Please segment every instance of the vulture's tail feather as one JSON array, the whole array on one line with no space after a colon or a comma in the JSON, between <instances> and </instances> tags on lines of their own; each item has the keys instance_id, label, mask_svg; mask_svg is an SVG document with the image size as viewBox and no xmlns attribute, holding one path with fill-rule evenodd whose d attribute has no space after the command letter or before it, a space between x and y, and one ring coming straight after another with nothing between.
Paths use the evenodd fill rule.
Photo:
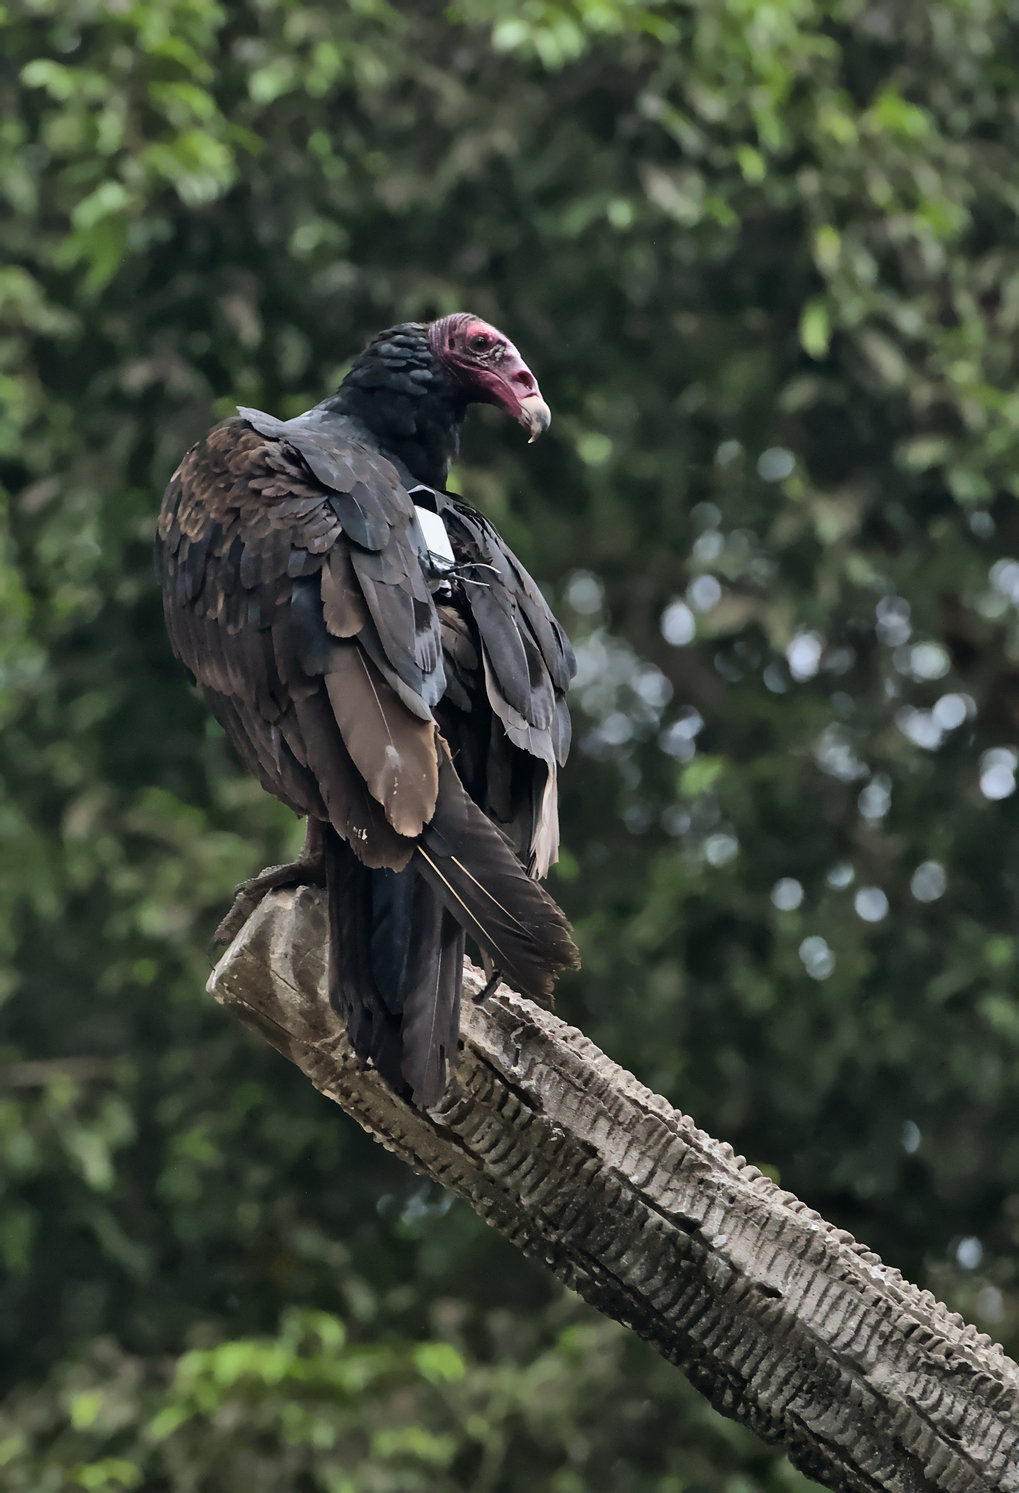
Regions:
<instances>
[{"instance_id":1,"label":"vulture's tail feather","mask_svg":"<svg viewBox=\"0 0 1019 1493\"><path fill-rule=\"evenodd\" d=\"M424 1108L438 1102L445 1087L447 1061L454 1057L458 1031L464 945L463 932L412 865L402 872L366 868L332 829L326 831L326 864L330 927L329 997L346 1024L352 1045L363 1062L370 1059L387 1083L398 1093Z\"/></svg>"},{"instance_id":2,"label":"vulture's tail feather","mask_svg":"<svg viewBox=\"0 0 1019 1493\"><path fill-rule=\"evenodd\" d=\"M375 976L372 941L372 870L361 863L350 848L331 827L326 827L324 839L329 933L328 986L331 1003L345 1023L354 1050L363 1062L370 1058L394 1087L403 1092L399 1076L401 1047L399 1018L385 1001Z\"/></svg>"},{"instance_id":3,"label":"vulture's tail feather","mask_svg":"<svg viewBox=\"0 0 1019 1493\"><path fill-rule=\"evenodd\" d=\"M424 829L412 862L462 929L475 940L513 987L537 1000L549 1003L557 971L578 965L579 958L564 914L544 889L527 875L508 840L466 794L445 752L440 760L438 804L432 820Z\"/></svg>"},{"instance_id":4,"label":"vulture's tail feather","mask_svg":"<svg viewBox=\"0 0 1019 1493\"><path fill-rule=\"evenodd\" d=\"M417 911L415 925L427 937L435 950L432 959L419 958L412 968L412 976L405 987L402 1020L402 1074L415 1104L425 1108L438 1102L446 1085L447 1064L455 1060L458 1035L465 938L463 931L437 899L423 879L410 869L401 874L415 879L417 899L430 904L427 914Z\"/></svg>"}]
</instances>

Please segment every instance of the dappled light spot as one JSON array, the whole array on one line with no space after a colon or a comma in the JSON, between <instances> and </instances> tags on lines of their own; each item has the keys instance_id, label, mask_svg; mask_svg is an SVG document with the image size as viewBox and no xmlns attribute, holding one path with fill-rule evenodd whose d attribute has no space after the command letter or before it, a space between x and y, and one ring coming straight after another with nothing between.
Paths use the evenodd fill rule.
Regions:
<instances>
[{"instance_id":1,"label":"dappled light spot","mask_svg":"<svg viewBox=\"0 0 1019 1493\"><path fill-rule=\"evenodd\" d=\"M936 750L942 743L943 733L932 712L918 709L905 704L895 712L895 722L900 731L916 745L926 750Z\"/></svg>"},{"instance_id":2,"label":"dappled light spot","mask_svg":"<svg viewBox=\"0 0 1019 1493\"><path fill-rule=\"evenodd\" d=\"M827 671L836 675L842 675L848 672L853 666L856 660L856 652L851 646L841 645L830 650L825 661L825 667Z\"/></svg>"},{"instance_id":3,"label":"dappled light spot","mask_svg":"<svg viewBox=\"0 0 1019 1493\"><path fill-rule=\"evenodd\" d=\"M914 679L943 679L952 664L947 651L940 643L918 643L910 649L909 665Z\"/></svg>"},{"instance_id":4,"label":"dappled light spot","mask_svg":"<svg viewBox=\"0 0 1019 1493\"><path fill-rule=\"evenodd\" d=\"M817 675L825 639L815 632L800 632L791 640L786 649L786 656L792 678L798 682L806 681Z\"/></svg>"},{"instance_id":5,"label":"dappled light spot","mask_svg":"<svg viewBox=\"0 0 1019 1493\"><path fill-rule=\"evenodd\" d=\"M1011 558L1001 558L991 566L989 573L989 579L994 589L1014 603L1019 603L1019 562Z\"/></svg>"},{"instance_id":6,"label":"dappled light spot","mask_svg":"<svg viewBox=\"0 0 1019 1493\"><path fill-rule=\"evenodd\" d=\"M403 1202L399 1215L400 1220L406 1227L442 1217L449 1211L453 1201L452 1195L429 1182L423 1182Z\"/></svg>"},{"instance_id":7,"label":"dappled light spot","mask_svg":"<svg viewBox=\"0 0 1019 1493\"><path fill-rule=\"evenodd\" d=\"M689 706L678 718L667 725L662 731L658 739L661 750L668 755L687 761L696 751L695 738L705 724L699 712Z\"/></svg>"},{"instance_id":8,"label":"dappled light spot","mask_svg":"<svg viewBox=\"0 0 1019 1493\"><path fill-rule=\"evenodd\" d=\"M620 711L614 711L603 720L598 728L598 734L604 743L611 746L622 745L633 737L633 724L629 717Z\"/></svg>"},{"instance_id":9,"label":"dappled light spot","mask_svg":"<svg viewBox=\"0 0 1019 1493\"><path fill-rule=\"evenodd\" d=\"M604 596L602 582L592 573L585 570L577 570L572 573L567 582L566 591L567 602L574 610L582 615L594 615L602 610Z\"/></svg>"},{"instance_id":10,"label":"dappled light spot","mask_svg":"<svg viewBox=\"0 0 1019 1493\"><path fill-rule=\"evenodd\" d=\"M696 626L693 614L685 602L677 599L669 603L663 611L660 624L662 634L666 642L673 646L683 646L691 642L695 636Z\"/></svg>"},{"instance_id":11,"label":"dappled light spot","mask_svg":"<svg viewBox=\"0 0 1019 1493\"><path fill-rule=\"evenodd\" d=\"M955 1251L957 1261L962 1268L972 1270L978 1268L982 1261L984 1252L982 1242L976 1236L966 1236L958 1241Z\"/></svg>"},{"instance_id":12,"label":"dappled light spot","mask_svg":"<svg viewBox=\"0 0 1019 1493\"><path fill-rule=\"evenodd\" d=\"M792 452L783 447L773 447L762 452L757 463L758 474L764 481L773 482L784 480L790 476L795 466L795 458Z\"/></svg>"},{"instance_id":13,"label":"dappled light spot","mask_svg":"<svg viewBox=\"0 0 1019 1493\"><path fill-rule=\"evenodd\" d=\"M901 1144L906 1153L912 1155L917 1151L921 1143L921 1133L919 1128L913 1120L906 1120L903 1125L901 1137Z\"/></svg>"},{"instance_id":14,"label":"dappled light spot","mask_svg":"<svg viewBox=\"0 0 1019 1493\"><path fill-rule=\"evenodd\" d=\"M800 907L803 901L804 893L803 887L797 879L790 877L785 877L778 880L773 886L770 898L773 905L778 911L793 911Z\"/></svg>"},{"instance_id":15,"label":"dappled light spot","mask_svg":"<svg viewBox=\"0 0 1019 1493\"><path fill-rule=\"evenodd\" d=\"M680 837L684 835L690 830L692 822L690 812L675 803L667 806L662 812L660 819L663 830L672 837Z\"/></svg>"},{"instance_id":16,"label":"dappled light spot","mask_svg":"<svg viewBox=\"0 0 1019 1493\"><path fill-rule=\"evenodd\" d=\"M674 757L680 761L688 761L696 754L696 744L693 738L675 729L675 726L669 726L659 736L659 747L668 755Z\"/></svg>"},{"instance_id":17,"label":"dappled light spot","mask_svg":"<svg viewBox=\"0 0 1019 1493\"><path fill-rule=\"evenodd\" d=\"M1015 790L1016 785L1015 774L1019 754L1012 748L1000 747L989 750L981 756L979 786L984 797L992 801L1001 800L1010 796Z\"/></svg>"},{"instance_id":18,"label":"dappled light spot","mask_svg":"<svg viewBox=\"0 0 1019 1493\"><path fill-rule=\"evenodd\" d=\"M696 611L705 612L711 610L721 600L722 588L716 577L708 573L697 577L691 582L687 590L687 597L691 605Z\"/></svg>"},{"instance_id":19,"label":"dappled light spot","mask_svg":"<svg viewBox=\"0 0 1019 1493\"><path fill-rule=\"evenodd\" d=\"M828 886L835 890L843 890L850 886L855 878L855 869L849 862L840 862L833 866L827 874L826 879Z\"/></svg>"},{"instance_id":20,"label":"dappled light spot","mask_svg":"<svg viewBox=\"0 0 1019 1493\"><path fill-rule=\"evenodd\" d=\"M705 856L709 864L716 868L725 866L735 858L739 850L739 842L736 837L728 833L720 832L708 837L704 847Z\"/></svg>"},{"instance_id":21,"label":"dappled light spot","mask_svg":"<svg viewBox=\"0 0 1019 1493\"><path fill-rule=\"evenodd\" d=\"M947 651L941 644L933 642L924 642L913 646L909 653L909 671L916 680L927 681L942 678L950 669L950 659Z\"/></svg>"},{"instance_id":22,"label":"dappled light spot","mask_svg":"<svg viewBox=\"0 0 1019 1493\"><path fill-rule=\"evenodd\" d=\"M641 802L628 805L623 810L623 821L628 831L633 834L641 834L646 832L651 826L654 821L654 810L649 804Z\"/></svg>"},{"instance_id":23,"label":"dappled light spot","mask_svg":"<svg viewBox=\"0 0 1019 1493\"><path fill-rule=\"evenodd\" d=\"M879 888L873 886L861 888L856 892L854 900L854 907L857 914L863 921L874 923L881 921L887 916L889 906L886 894Z\"/></svg>"},{"instance_id":24,"label":"dappled light spot","mask_svg":"<svg viewBox=\"0 0 1019 1493\"><path fill-rule=\"evenodd\" d=\"M975 1305L976 1313L986 1321L997 1324L1003 1321L1005 1317L1004 1297L1000 1289L995 1286L988 1285L981 1288L976 1297Z\"/></svg>"},{"instance_id":25,"label":"dappled light spot","mask_svg":"<svg viewBox=\"0 0 1019 1493\"><path fill-rule=\"evenodd\" d=\"M673 697L673 687L671 682L654 664L644 663L637 668L632 681L633 688L642 701L657 713L661 712Z\"/></svg>"},{"instance_id":26,"label":"dappled light spot","mask_svg":"<svg viewBox=\"0 0 1019 1493\"><path fill-rule=\"evenodd\" d=\"M875 629L880 642L892 647L899 646L907 641L911 632L911 609L908 601L898 596L885 596L875 606L876 623Z\"/></svg>"},{"instance_id":27,"label":"dappled light spot","mask_svg":"<svg viewBox=\"0 0 1019 1493\"><path fill-rule=\"evenodd\" d=\"M943 732L956 729L975 713L975 703L970 695L951 693L940 697L932 709L931 713L936 724Z\"/></svg>"},{"instance_id":28,"label":"dappled light spot","mask_svg":"<svg viewBox=\"0 0 1019 1493\"><path fill-rule=\"evenodd\" d=\"M891 789L888 779L882 774L874 776L862 790L858 799L859 810L862 816L871 821L879 820L888 813L891 803Z\"/></svg>"},{"instance_id":29,"label":"dappled light spot","mask_svg":"<svg viewBox=\"0 0 1019 1493\"><path fill-rule=\"evenodd\" d=\"M695 504L690 513L691 522L698 532L719 528L723 516L721 511L715 503L705 501ZM738 448L738 443L734 443Z\"/></svg>"},{"instance_id":30,"label":"dappled light spot","mask_svg":"<svg viewBox=\"0 0 1019 1493\"><path fill-rule=\"evenodd\" d=\"M931 860L924 862L916 868L911 879L910 886L911 892L915 899L923 903L929 903L937 900L944 894L947 884L947 878L944 868L939 862Z\"/></svg>"},{"instance_id":31,"label":"dappled light spot","mask_svg":"<svg viewBox=\"0 0 1019 1493\"><path fill-rule=\"evenodd\" d=\"M692 552L695 559L701 564L711 564L720 556L725 546L724 538L718 530L710 529L701 534L694 543Z\"/></svg>"},{"instance_id":32,"label":"dappled light spot","mask_svg":"<svg viewBox=\"0 0 1019 1493\"><path fill-rule=\"evenodd\" d=\"M815 980L823 980L829 977L835 968L836 961L835 954L826 940L821 935L812 935L805 938L799 946L799 956L808 975Z\"/></svg>"},{"instance_id":33,"label":"dappled light spot","mask_svg":"<svg viewBox=\"0 0 1019 1493\"><path fill-rule=\"evenodd\" d=\"M842 781L849 782L869 776L869 769L855 753L843 729L835 723L825 728L815 747L815 758L819 766L826 774Z\"/></svg>"},{"instance_id":34,"label":"dappled light spot","mask_svg":"<svg viewBox=\"0 0 1019 1493\"><path fill-rule=\"evenodd\" d=\"M613 442L603 431L589 431L577 437L576 448L579 456L586 465L593 466L603 465L611 457L613 449Z\"/></svg>"}]
</instances>

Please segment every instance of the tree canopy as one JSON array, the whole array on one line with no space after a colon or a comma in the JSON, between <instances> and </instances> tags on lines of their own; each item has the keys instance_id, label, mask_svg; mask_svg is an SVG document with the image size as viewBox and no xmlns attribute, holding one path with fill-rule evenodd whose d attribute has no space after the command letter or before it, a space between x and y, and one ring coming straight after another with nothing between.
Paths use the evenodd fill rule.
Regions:
<instances>
[{"instance_id":1,"label":"tree canopy","mask_svg":"<svg viewBox=\"0 0 1019 1493\"><path fill-rule=\"evenodd\" d=\"M489 411L471 416L457 477L542 582L578 645L577 743L563 783L564 858L550 886L577 924L585 972L560 984L559 1009L648 1084L1016 1351L1019 1346L1019 1008L1014 997L1019 883L1019 426L1015 385L1019 289L1015 16L1006 0L778 1L464 0L446 7L204 0L21 0L7 7L0 93L0 181L6 220L0 351L0 717L1 906L0 1335L9 1397L0 1417L0 1466L10 1489L434 1490L778 1493L806 1486L780 1458L716 1416L643 1347L589 1312L337 1117L286 1065L229 1025L204 994L209 938L237 880L300 846L300 826L246 778L169 655L150 562L161 487L187 445L239 401L291 416L323 396L371 331L397 321L471 308L509 333L539 377L554 426L534 448Z\"/></svg>"}]
</instances>

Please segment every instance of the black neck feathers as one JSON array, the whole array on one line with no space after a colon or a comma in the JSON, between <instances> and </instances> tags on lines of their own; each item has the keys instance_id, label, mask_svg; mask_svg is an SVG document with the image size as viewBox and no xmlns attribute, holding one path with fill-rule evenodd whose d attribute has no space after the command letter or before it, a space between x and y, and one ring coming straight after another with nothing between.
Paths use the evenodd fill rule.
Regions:
<instances>
[{"instance_id":1,"label":"black neck feathers","mask_svg":"<svg viewBox=\"0 0 1019 1493\"><path fill-rule=\"evenodd\" d=\"M357 419L373 433L384 453L397 458L417 480L434 487L445 487L448 465L457 453L459 429L467 403L437 362L429 344L426 324L406 323L380 333L359 357L334 396L323 402L325 407Z\"/></svg>"}]
</instances>

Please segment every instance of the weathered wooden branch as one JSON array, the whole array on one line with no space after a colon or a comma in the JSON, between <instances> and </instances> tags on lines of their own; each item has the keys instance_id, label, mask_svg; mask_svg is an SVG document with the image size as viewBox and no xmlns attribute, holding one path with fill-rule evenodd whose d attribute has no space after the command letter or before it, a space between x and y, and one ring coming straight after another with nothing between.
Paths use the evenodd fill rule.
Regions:
<instances>
[{"instance_id":1,"label":"weathered wooden branch","mask_svg":"<svg viewBox=\"0 0 1019 1493\"><path fill-rule=\"evenodd\" d=\"M325 992L322 894L306 888L270 895L229 948L209 981L212 994L289 1058L383 1145L454 1192L602 1312L630 1326L683 1371L716 1407L786 1448L800 1469L834 1490L892 1490L896 1493L1019 1493L1019 1369L998 1346L745 1162L614 1064L578 1031L504 990L480 1005L465 1001L463 1054L442 1105L427 1114L414 1111L355 1061Z\"/></svg>"}]
</instances>

